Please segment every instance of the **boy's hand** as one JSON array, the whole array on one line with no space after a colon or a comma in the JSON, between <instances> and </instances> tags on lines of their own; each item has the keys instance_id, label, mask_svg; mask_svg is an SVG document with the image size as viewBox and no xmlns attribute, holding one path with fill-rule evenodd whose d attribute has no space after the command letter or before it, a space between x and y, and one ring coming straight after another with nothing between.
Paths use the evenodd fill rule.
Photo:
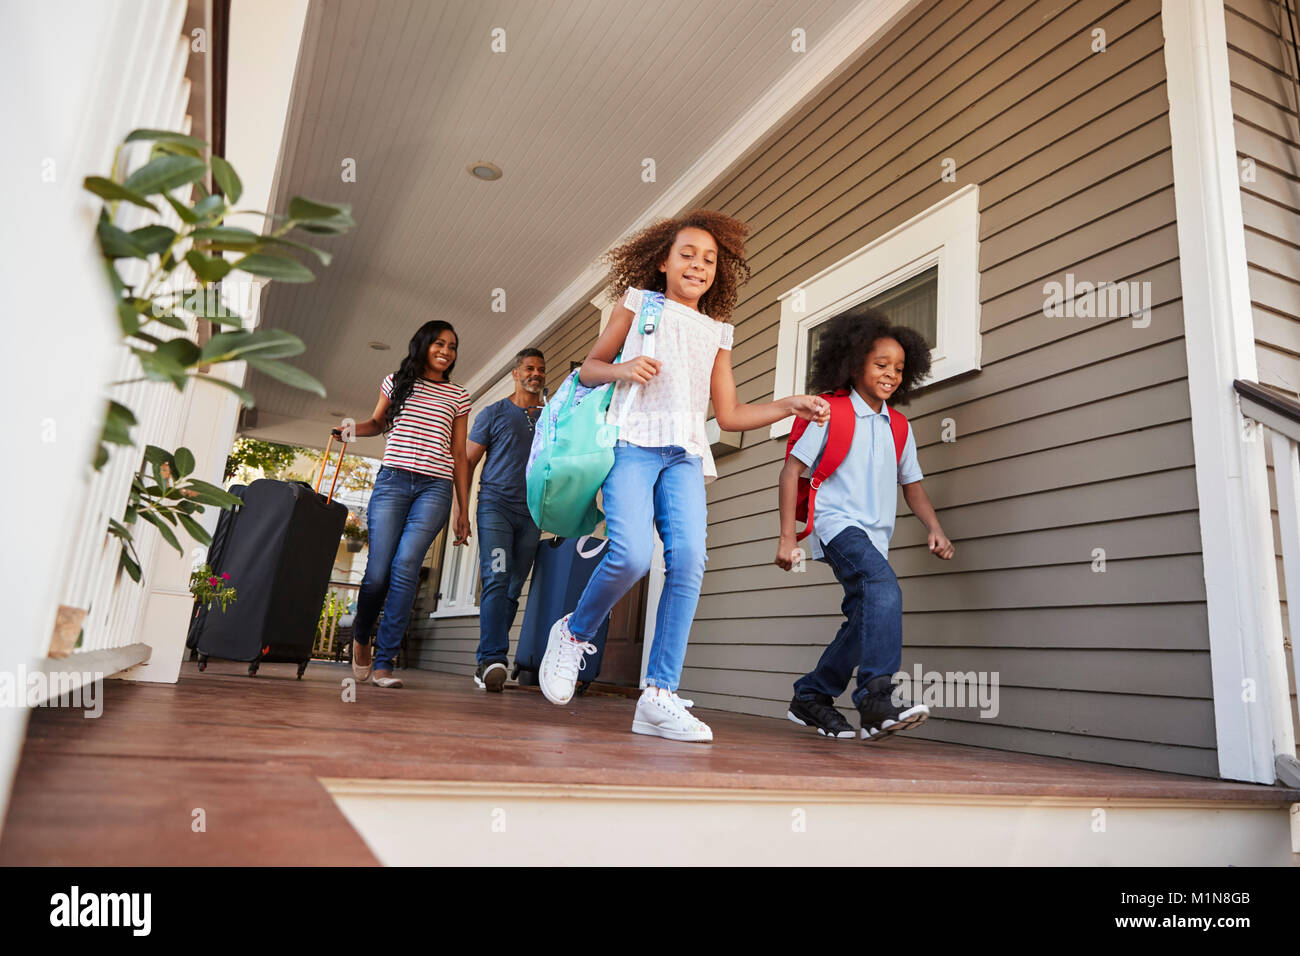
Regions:
<instances>
[{"instance_id":1,"label":"boy's hand","mask_svg":"<svg viewBox=\"0 0 1300 956\"><path fill-rule=\"evenodd\" d=\"M928 538L929 550L941 559L948 560L954 556L955 550L952 544L941 531L930 532Z\"/></svg>"},{"instance_id":2,"label":"boy's hand","mask_svg":"<svg viewBox=\"0 0 1300 956\"><path fill-rule=\"evenodd\" d=\"M820 424L828 421L830 413L830 405L825 399L819 396L805 395L797 395L789 398L788 400L791 413L803 419Z\"/></svg>"},{"instance_id":3,"label":"boy's hand","mask_svg":"<svg viewBox=\"0 0 1300 956\"><path fill-rule=\"evenodd\" d=\"M629 361L619 363L616 367L620 380L632 383L646 384L657 374L662 365L660 360L644 356L640 356Z\"/></svg>"},{"instance_id":4,"label":"boy's hand","mask_svg":"<svg viewBox=\"0 0 1300 956\"><path fill-rule=\"evenodd\" d=\"M793 567L801 561L803 557L802 551L797 545L796 539L792 536L781 536L778 543L776 558L774 563L786 571L791 571Z\"/></svg>"}]
</instances>

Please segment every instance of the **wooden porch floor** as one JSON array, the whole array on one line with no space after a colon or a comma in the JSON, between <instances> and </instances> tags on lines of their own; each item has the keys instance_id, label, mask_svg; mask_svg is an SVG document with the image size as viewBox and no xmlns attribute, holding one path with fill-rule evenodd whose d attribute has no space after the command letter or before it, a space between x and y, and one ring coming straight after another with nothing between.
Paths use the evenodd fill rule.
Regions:
<instances>
[{"instance_id":1,"label":"wooden porch floor","mask_svg":"<svg viewBox=\"0 0 1300 956\"><path fill-rule=\"evenodd\" d=\"M344 778L798 790L884 794L974 794L1029 797L1152 798L1279 806L1300 801L1298 791L974 748L899 736L880 744L825 740L787 721L699 710L716 734L713 745L675 743L630 733L634 701L617 697L586 697L560 709L534 691L510 687L501 696L482 693L466 678L413 670L400 671L407 687L395 692L361 685L355 703L342 700L341 682L351 671L344 665L313 663L300 683L292 665L267 665L251 680L242 665L214 660L204 674L187 662L177 685L106 681L102 717L88 721L80 710L43 708L33 713L0 846L0 865L374 865L377 861L318 780ZM195 832L196 811L202 810L206 830Z\"/></svg>"}]
</instances>

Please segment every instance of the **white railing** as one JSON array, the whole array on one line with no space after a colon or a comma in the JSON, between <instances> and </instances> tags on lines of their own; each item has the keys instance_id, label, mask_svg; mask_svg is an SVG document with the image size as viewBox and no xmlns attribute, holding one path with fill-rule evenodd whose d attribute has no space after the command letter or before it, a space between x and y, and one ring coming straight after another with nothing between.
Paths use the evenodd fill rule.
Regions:
<instances>
[{"instance_id":1,"label":"white railing","mask_svg":"<svg viewBox=\"0 0 1300 956\"><path fill-rule=\"evenodd\" d=\"M74 533L68 540L68 564L59 603L86 610L81 644L74 653L87 653L136 643L149 584L150 558L160 541L157 530L141 521L132 528L137 550L142 559L142 581L137 583L119 569L120 541L107 535L108 519L121 519L145 444L156 444L170 449L189 399L168 383L140 382L111 388L111 397L131 409L139 423L132 431L136 447L110 446L110 461L86 482ZM190 47L182 33L186 0L151 0L138 8L124 8L109 39L119 52L120 82L86 105L90 113L102 110L113 118L93 132L117 143L133 128L152 128L189 132L190 81L185 76ZM155 220L149 212L122 202L115 224L128 231ZM126 347L121 345L113 369L114 382L139 377L139 365ZM151 143L138 143L122 149L123 161L129 170L148 160ZM146 265L133 259L123 271L125 282L141 281ZM161 223L179 229L180 219L166 204L158 204L166 213ZM107 176L108 168L92 172ZM190 278L175 276L176 283Z\"/></svg>"},{"instance_id":2,"label":"white railing","mask_svg":"<svg viewBox=\"0 0 1300 956\"><path fill-rule=\"evenodd\" d=\"M1282 556L1282 574L1287 596L1287 617L1292 645L1292 672L1289 679L1300 689L1300 655L1294 652L1294 642L1300 631L1300 439L1300 402L1256 384L1239 380L1234 383L1246 427L1244 437L1251 442L1266 437L1273 458ZM1296 739L1300 731L1294 724L1285 661L1285 646L1281 628L1281 611L1276 580L1271 580L1274 564L1269 533L1270 548L1262 588L1275 604L1273 608L1260 608L1269 617L1276 645L1265 649L1265 659L1272 662L1266 690L1274 728L1275 758L1279 780L1293 786L1300 786L1300 763L1297 759ZM1271 514L1265 517L1271 532Z\"/></svg>"}]
</instances>

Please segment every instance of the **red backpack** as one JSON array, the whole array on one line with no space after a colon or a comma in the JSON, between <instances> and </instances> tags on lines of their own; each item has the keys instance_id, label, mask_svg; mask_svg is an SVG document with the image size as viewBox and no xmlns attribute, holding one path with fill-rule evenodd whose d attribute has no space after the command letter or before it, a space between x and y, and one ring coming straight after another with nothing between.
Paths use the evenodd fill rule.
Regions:
<instances>
[{"instance_id":1,"label":"red backpack","mask_svg":"<svg viewBox=\"0 0 1300 956\"><path fill-rule=\"evenodd\" d=\"M804 529L797 534L796 540L801 540L812 531L816 490L841 464L851 448L856 418L849 391L843 389L821 395L830 403L830 415L825 449L811 478L799 477L795 519L806 523ZM896 463L900 462L908 435L908 420L894 408L889 408L889 418L896 454ZM786 459L809 423L801 418L795 418L787 444Z\"/></svg>"}]
</instances>

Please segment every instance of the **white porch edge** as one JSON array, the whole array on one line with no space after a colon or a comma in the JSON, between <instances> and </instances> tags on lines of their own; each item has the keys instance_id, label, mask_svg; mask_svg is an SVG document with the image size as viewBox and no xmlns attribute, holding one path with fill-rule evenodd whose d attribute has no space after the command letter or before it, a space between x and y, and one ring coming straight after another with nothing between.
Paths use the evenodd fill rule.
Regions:
<instances>
[{"instance_id":1,"label":"white porch edge","mask_svg":"<svg viewBox=\"0 0 1300 956\"><path fill-rule=\"evenodd\" d=\"M1270 784L1274 782L1275 733L1280 749L1293 735L1289 715L1276 706L1278 678L1286 687L1263 443L1243 441L1241 420L1232 380L1257 380L1257 373L1229 80L1223 0L1163 0L1162 9L1189 389L1210 644L1215 723L1221 777Z\"/></svg>"},{"instance_id":2,"label":"white porch edge","mask_svg":"<svg viewBox=\"0 0 1300 956\"><path fill-rule=\"evenodd\" d=\"M805 57L757 101L655 202L623 231L628 235L659 219L672 217L710 187L720 174L745 156L761 139L816 93L843 68L909 11L920 0L864 0L830 30L816 54ZM480 369L464 383L472 398L506 369L511 358L521 349L532 346L579 303L596 295L607 268L595 261L569 283Z\"/></svg>"}]
</instances>

